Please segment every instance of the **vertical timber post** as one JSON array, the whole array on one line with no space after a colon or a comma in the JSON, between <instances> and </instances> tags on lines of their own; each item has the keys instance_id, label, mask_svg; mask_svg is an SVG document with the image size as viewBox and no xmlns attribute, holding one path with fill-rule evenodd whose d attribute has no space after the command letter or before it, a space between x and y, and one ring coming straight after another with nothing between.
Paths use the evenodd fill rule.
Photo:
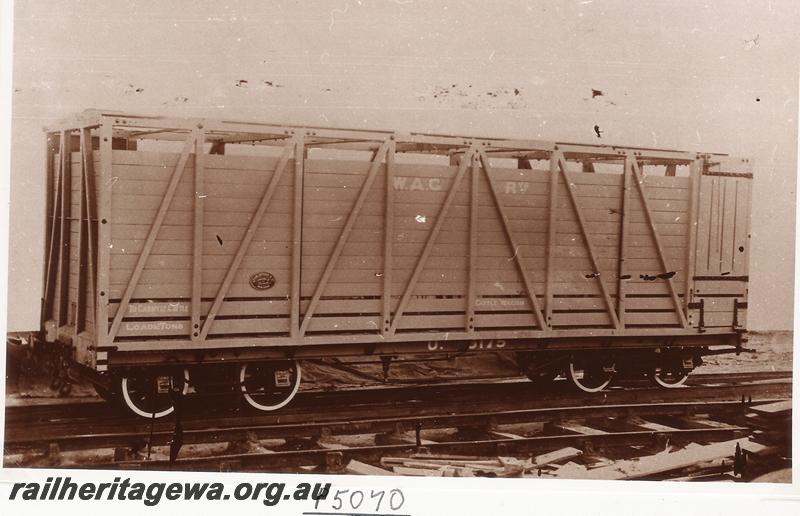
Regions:
<instances>
[{"instance_id":1,"label":"vertical timber post","mask_svg":"<svg viewBox=\"0 0 800 516\"><path fill-rule=\"evenodd\" d=\"M86 329L87 317L86 299L92 296L92 307L96 296L96 255L97 243L96 188L94 158L92 147L91 129L87 127L82 130L82 158L84 162L83 176L87 242L86 251L88 262L88 268L85 275L85 289L82 297L83 302L79 304L79 320L83 321L82 329Z\"/></svg>"},{"instance_id":2,"label":"vertical timber post","mask_svg":"<svg viewBox=\"0 0 800 516\"><path fill-rule=\"evenodd\" d=\"M193 205L194 209L193 230L192 288L191 307L191 340L196 343L199 339L202 292L202 279L203 269L202 265L204 232L204 200L206 196L204 183L205 169L204 157L205 133L202 123L198 123L194 130L195 136L195 164Z\"/></svg>"},{"instance_id":3,"label":"vertical timber post","mask_svg":"<svg viewBox=\"0 0 800 516\"><path fill-rule=\"evenodd\" d=\"M290 334L293 339L300 339L300 315L301 293L301 276L302 226L303 197L304 145L305 138L303 134L294 134L294 173L293 186L294 194L293 198L292 245L292 271L290 301Z\"/></svg>"},{"instance_id":4,"label":"vertical timber post","mask_svg":"<svg viewBox=\"0 0 800 516\"><path fill-rule=\"evenodd\" d=\"M627 272L627 268L626 263L628 247L628 238L630 218L630 170L632 166L630 153L626 153L623 166L621 213L618 270L617 311L621 329L625 327L626 282L623 278Z\"/></svg>"},{"instance_id":5,"label":"vertical timber post","mask_svg":"<svg viewBox=\"0 0 800 516\"><path fill-rule=\"evenodd\" d=\"M86 150L87 140L86 129L80 128L79 138L80 169L78 183L78 208L77 212L78 232L76 246L78 250L77 269L78 277L75 292L75 307L73 337L77 341L78 334L83 330L84 326L86 274L87 274L88 259L86 255L87 243L91 236L91 231L88 220L88 214L86 184L85 178L88 166ZM88 144L91 148L91 140L88 136Z\"/></svg>"},{"instance_id":6,"label":"vertical timber post","mask_svg":"<svg viewBox=\"0 0 800 516\"><path fill-rule=\"evenodd\" d=\"M551 153L550 162L549 180L548 203L548 229L546 259L545 309L545 320L549 328L552 327L552 318L554 301L554 295L553 288L554 278L557 213L558 209L557 196L559 177L559 161L561 152L556 149Z\"/></svg>"},{"instance_id":7,"label":"vertical timber post","mask_svg":"<svg viewBox=\"0 0 800 516\"><path fill-rule=\"evenodd\" d=\"M109 301L111 228L110 220L111 214L112 176L113 156L112 152L113 120L102 116L99 134L100 160L100 169L98 195L98 252L97 270L96 327L96 336L98 348L108 346L112 344L109 340L108 299Z\"/></svg>"},{"instance_id":8,"label":"vertical timber post","mask_svg":"<svg viewBox=\"0 0 800 516\"><path fill-rule=\"evenodd\" d=\"M388 148L386 158L384 232L384 260L382 310L382 335L386 336L390 330L391 320L392 288L392 272L393 266L392 262L394 231L394 164L396 149L396 137L392 136Z\"/></svg>"},{"instance_id":9,"label":"vertical timber post","mask_svg":"<svg viewBox=\"0 0 800 516\"><path fill-rule=\"evenodd\" d=\"M704 166L704 160L700 159L696 159L689 165L690 181L690 190L688 231L689 239L687 250L685 276L684 303L684 309L686 313L687 321L689 316L689 304L691 303L694 284L695 265L697 248L698 218L700 195L701 178Z\"/></svg>"},{"instance_id":10,"label":"vertical timber post","mask_svg":"<svg viewBox=\"0 0 800 516\"><path fill-rule=\"evenodd\" d=\"M70 273L69 269L70 263L70 248L69 244L71 233L69 223L71 216L71 149L72 145L71 131L65 130L61 132L60 173L61 202L59 218L58 258L56 290L57 302L55 306L56 313L55 317L57 328L68 323L67 317Z\"/></svg>"},{"instance_id":11,"label":"vertical timber post","mask_svg":"<svg viewBox=\"0 0 800 516\"><path fill-rule=\"evenodd\" d=\"M55 133L48 131L46 142L46 203L45 212L46 230L45 234L47 239L43 283L44 287L41 312L40 329L44 329L44 325L47 320L52 318L52 294L54 286L53 275L53 267L55 239L55 225L57 205L59 197L57 190L58 181L56 175L54 159L56 154Z\"/></svg>"},{"instance_id":12,"label":"vertical timber post","mask_svg":"<svg viewBox=\"0 0 800 516\"><path fill-rule=\"evenodd\" d=\"M469 266L467 295L466 318L466 330L473 333L475 329L476 278L477 273L478 249L478 234L479 186L479 172L477 160L474 155L471 159L471 167L470 171L471 177L470 197L469 224Z\"/></svg>"}]
</instances>

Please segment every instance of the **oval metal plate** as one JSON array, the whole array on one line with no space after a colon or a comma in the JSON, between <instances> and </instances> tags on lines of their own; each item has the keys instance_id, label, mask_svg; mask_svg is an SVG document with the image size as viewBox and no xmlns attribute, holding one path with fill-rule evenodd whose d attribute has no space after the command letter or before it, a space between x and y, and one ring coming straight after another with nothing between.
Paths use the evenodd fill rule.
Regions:
<instances>
[{"instance_id":1,"label":"oval metal plate","mask_svg":"<svg viewBox=\"0 0 800 516\"><path fill-rule=\"evenodd\" d=\"M268 272L259 272L251 275L249 282L252 288L256 290L267 290L274 286L276 281L274 276Z\"/></svg>"}]
</instances>

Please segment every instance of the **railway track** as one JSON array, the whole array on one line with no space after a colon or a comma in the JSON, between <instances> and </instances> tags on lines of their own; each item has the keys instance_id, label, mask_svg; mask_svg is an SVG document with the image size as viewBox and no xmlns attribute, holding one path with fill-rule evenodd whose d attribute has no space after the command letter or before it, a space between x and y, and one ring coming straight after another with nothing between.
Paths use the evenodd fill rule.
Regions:
<instances>
[{"instance_id":1,"label":"railway track","mask_svg":"<svg viewBox=\"0 0 800 516\"><path fill-rule=\"evenodd\" d=\"M473 401L482 400L498 401L508 398L524 398L539 403L548 401L541 399L543 393L549 396L556 395L559 403L577 404L582 403L591 404L598 396L573 391L565 382L554 382L550 385L538 386L521 377L496 377L479 381L451 380L428 382L424 384L396 385L391 384L365 388L346 388L333 391L301 391L291 405L282 409L278 416L307 415L309 409L327 405L352 407L364 404L376 406L382 403L389 405L400 401L411 404L428 403L437 399L467 396ZM99 418L127 424L142 424L142 419L136 418L102 400L82 400L73 402L6 406L6 425L13 424L60 423ZM790 380L793 375L790 371L758 372L699 374L690 376L686 388L712 385L727 386L733 389L754 383ZM209 406L206 396L187 396L185 403L186 420L235 417L241 410ZM600 396L632 401L640 399L637 393L640 389L645 397L653 397L657 400L661 394L668 399L682 388L673 391L657 389L643 382L628 382L622 386L605 391ZM249 418L273 418L268 414L250 413Z\"/></svg>"},{"instance_id":2,"label":"railway track","mask_svg":"<svg viewBox=\"0 0 800 516\"><path fill-rule=\"evenodd\" d=\"M639 416L689 415L711 411L717 413L730 413L741 412L748 406L738 401L712 402L632 403L607 405L561 406L531 409L463 411L457 414L448 413L444 410L427 414L401 415L392 414L373 417L349 418L344 420L340 417L306 422L268 423L254 421L247 425L217 426L210 428L183 429L183 444L226 442L248 439L254 436L259 439L293 438L317 438L334 435L371 434L415 430L425 431L444 428L485 427L494 424L506 424L548 422L563 418L572 419ZM7 435L6 452L17 452L41 449L44 444L57 444L61 451L130 446L141 448L150 437L149 430L142 430L130 432L122 431L111 433L90 433L79 435L24 435ZM150 444L154 446L168 445L175 433L171 428L154 430ZM767 398L759 401L767 402L775 400Z\"/></svg>"},{"instance_id":3,"label":"railway track","mask_svg":"<svg viewBox=\"0 0 800 516\"><path fill-rule=\"evenodd\" d=\"M183 445L229 444L222 453L169 460L143 460L142 450L168 446L176 437L174 422L161 420L151 423L115 412L106 403L82 403L8 408L5 449L7 466L48 449L48 455L110 448L114 455L90 461L85 467L200 470L295 471L302 467L322 467L331 471L354 460L374 463L387 455L419 453L422 446L430 453L467 453L471 455L530 454L561 447L596 448L647 447L660 442L710 442L749 435L753 429L745 416L751 406L789 399L792 391L789 373L749 373L734 375L697 375L687 387L669 390L631 386L612 389L597 395L575 394L555 381L545 395L529 382L459 382L440 385L388 387L329 392L304 392L291 408L272 415L230 410L212 414L196 410L199 398L188 397L180 438ZM404 441L387 444L377 437L374 444L344 447L334 450L324 444L330 438L365 435L387 436ZM232 443L284 440L269 453L229 453ZM539 425L544 431L528 436L495 431L510 425ZM628 422L641 419L658 422L645 428ZM440 436L449 429L459 429L454 435ZM576 425L562 425L563 421L582 422ZM699 416L715 418L698 423ZM586 434L578 429L599 428ZM54 460L43 461L51 467Z\"/></svg>"}]
</instances>

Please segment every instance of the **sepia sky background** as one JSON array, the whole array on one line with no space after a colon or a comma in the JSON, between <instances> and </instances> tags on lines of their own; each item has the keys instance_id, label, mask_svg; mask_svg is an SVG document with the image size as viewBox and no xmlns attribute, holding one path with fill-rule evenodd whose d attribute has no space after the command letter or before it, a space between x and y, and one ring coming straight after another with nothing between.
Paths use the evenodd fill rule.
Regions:
<instances>
[{"instance_id":1,"label":"sepia sky background","mask_svg":"<svg viewBox=\"0 0 800 516\"><path fill-rule=\"evenodd\" d=\"M788 329L792 327L797 125L799 4L792 0L715 2L564 0L521 2L385 0L293 2L241 1L16 1L14 36L10 241L9 246L9 331L33 330L38 326L44 243L44 124L90 107L145 114L213 117L274 122L629 145L724 153L755 159L749 324L752 329ZM602 129L602 140L595 137L594 125ZM593 98L592 88L605 94Z\"/></svg>"}]
</instances>

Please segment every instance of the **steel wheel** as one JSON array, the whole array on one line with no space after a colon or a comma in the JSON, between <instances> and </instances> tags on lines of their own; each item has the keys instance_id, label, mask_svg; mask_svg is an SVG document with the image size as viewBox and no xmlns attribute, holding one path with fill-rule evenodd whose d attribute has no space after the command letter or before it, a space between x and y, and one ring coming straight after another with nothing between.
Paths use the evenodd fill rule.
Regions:
<instances>
[{"instance_id":1,"label":"steel wheel","mask_svg":"<svg viewBox=\"0 0 800 516\"><path fill-rule=\"evenodd\" d=\"M651 379L659 386L665 388L676 388L684 385L688 378L688 371L683 370L673 371L656 368L651 375Z\"/></svg>"},{"instance_id":2,"label":"steel wheel","mask_svg":"<svg viewBox=\"0 0 800 516\"><path fill-rule=\"evenodd\" d=\"M188 391L189 383L189 373L187 369L182 369L182 377L180 372L158 375L150 373L146 373L139 376L125 376L120 379L120 390L126 407L135 414L145 418L160 418L170 414L175 410L169 390L176 387L185 395Z\"/></svg>"},{"instance_id":3,"label":"steel wheel","mask_svg":"<svg viewBox=\"0 0 800 516\"><path fill-rule=\"evenodd\" d=\"M240 387L242 395L249 405L261 411L274 411L288 404L296 394L299 388L301 380L301 369L298 361L284 360L267 362L243 364L240 370Z\"/></svg>"},{"instance_id":4,"label":"steel wheel","mask_svg":"<svg viewBox=\"0 0 800 516\"><path fill-rule=\"evenodd\" d=\"M585 392L593 393L601 391L609 385L614 375L613 371L605 371L601 362L591 362L587 363L583 360L579 360L570 362L567 374L568 379L578 388Z\"/></svg>"}]
</instances>

